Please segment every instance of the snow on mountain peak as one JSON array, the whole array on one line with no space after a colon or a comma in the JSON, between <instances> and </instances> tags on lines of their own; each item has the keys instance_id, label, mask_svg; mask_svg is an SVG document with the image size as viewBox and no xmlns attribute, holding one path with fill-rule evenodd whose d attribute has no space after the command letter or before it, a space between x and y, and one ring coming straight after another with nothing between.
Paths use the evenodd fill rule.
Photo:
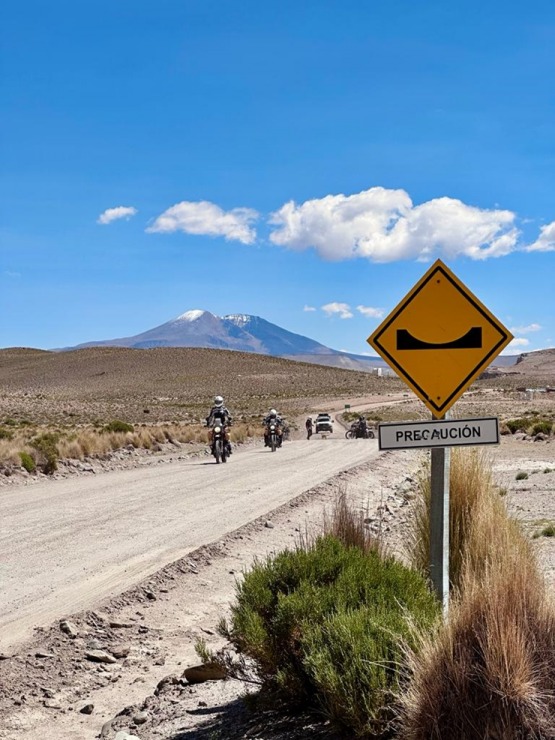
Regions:
<instances>
[{"instance_id":1,"label":"snow on mountain peak","mask_svg":"<svg viewBox=\"0 0 555 740\"><path fill-rule=\"evenodd\" d=\"M242 314L230 314L232 315L227 315L222 318L229 321L236 325L236 326L243 327L250 323L252 318L250 315Z\"/></svg>"},{"instance_id":2,"label":"snow on mountain peak","mask_svg":"<svg viewBox=\"0 0 555 740\"><path fill-rule=\"evenodd\" d=\"M206 314L207 312L203 310L196 309L190 310L177 317L174 321L181 321L192 322L197 320Z\"/></svg>"}]
</instances>

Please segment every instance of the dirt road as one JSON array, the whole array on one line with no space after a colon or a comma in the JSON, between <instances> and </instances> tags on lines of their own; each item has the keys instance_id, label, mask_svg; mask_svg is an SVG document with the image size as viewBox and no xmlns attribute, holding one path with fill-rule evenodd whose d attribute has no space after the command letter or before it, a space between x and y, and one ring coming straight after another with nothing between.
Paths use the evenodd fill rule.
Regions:
<instances>
[{"instance_id":1,"label":"dirt road","mask_svg":"<svg viewBox=\"0 0 555 740\"><path fill-rule=\"evenodd\" d=\"M0 499L0 650L8 650L30 636L33 627L47 625L56 619L91 606L101 598L118 593L168 563L277 507L337 473L371 459L378 454L376 440L369 440L363 445L348 442L337 433L336 438L290 441L274 454L259 447L237 452L226 465L216 465L210 457L150 467L60 481L52 481L5 491Z\"/></svg>"}]
</instances>

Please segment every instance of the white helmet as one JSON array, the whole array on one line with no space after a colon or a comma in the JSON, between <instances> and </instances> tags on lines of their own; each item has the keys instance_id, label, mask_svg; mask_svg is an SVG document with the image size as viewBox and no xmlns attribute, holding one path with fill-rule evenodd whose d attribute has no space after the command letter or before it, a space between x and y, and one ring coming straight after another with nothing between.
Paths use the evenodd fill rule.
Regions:
<instances>
[{"instance_id":1,"label":"white helmet","mask_svg":"<svg viewBox=\"0 0 555 740\"><path fill-rule=\"evenodd\" d=\"M270 408L270 413L269 411L270 416L275 416L277 415L277 411L276 410L272 408L271 410Z\"/></svg>"},{"instance_id":2,"label":"white helmet","mask_svg":"<svg viewBox=\"0 0 555 740\"><path fill-rule=\"evenodd\" d=\"M216 395L214 399L214 403L216 407L220 407L223 405L224 401L223 397L219 395Z\"/></svg>"}]
</instances>

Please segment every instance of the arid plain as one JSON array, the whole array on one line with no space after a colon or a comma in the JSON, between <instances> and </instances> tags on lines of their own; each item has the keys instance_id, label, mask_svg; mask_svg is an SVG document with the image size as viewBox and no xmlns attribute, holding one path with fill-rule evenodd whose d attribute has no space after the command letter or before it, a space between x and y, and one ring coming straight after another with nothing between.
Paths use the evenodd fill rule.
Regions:
<instances>
[{"instance_id":1,"label":"arid plain","mask_svg":"<svg viewBox=\"0 0 555 740\"><path fill-rule=\"evenodd\" d=\"M241 353L182 349L133 350L100 348L63 353L22 349L0 350L0 428L5 429L4 447L13 433L71 435L118 420L146 430L169 424L200 427L215 392L223 394L237 422L248 429L228 465L239 467L252 459L270 479L291 476L294 467L308 466L305 482L286 502L264 508L240 526L225 523L220 533L166 561L148 575L104 595L86 610L68 609L54 621L35 621L35 634L6 648L0 666L0 737L7 740L113 737L123 729L142 738L229 738L262 737L274 740L327 735L326 725L281 722L276 716L260 728L236 700L246 688L233 680L185 687L178 681L183 669L195 662L194 641L201 636L215 648L222 643L215 630L233 598L235 579L257 558L291 545L305 528L319 528L324 507L329 507L338 493L346 491L355 505L367 511L369 526L378 529L390 547L403 558L403 543L410 514L414 476L428 453L419 451L379 452L375 440L344 441L342 415L346 405L376 421L430 418L426 409L398 379ZM555 394L546 390L555 387L555 349L526 355L520 363L477 381L454 407L458 418L498 415L503 433L500 445L487 448L499 493L532 540L547 580L555 594L555 537L544 534L555 524L555 436L532 431L535 423L555 424ZM10 461L2 461L0 497L19 496L22 508L37 486L55 487L87 480L90 488L105 475L137 469L155 477L157 468L181 470L186 490L186 465L210 462L205 445L197 437L188 442L167 439L149 450L133 446L72 461L62 458L55 473L27 472ZM284 412L292 426L292 444L277 453L270 468L262 456L260 419L271 405ZM328 439L303 440L303 418L321 409L336 414L335 431ZM324 446L339 461L336 473L318 478L308 445ZM122 655L112 663L96 665L83 659L83 652L92 645ZM72 636L60 629L60 617L69 620L77 633ZM122 514L114 537L125 537L126 518ZM256 483L259 497L264 498L264 475ZM94 540L94 521L81 536ZM136 537L136 526L130 519L128 537ZM10 533L2 531L2 541L8 542ZM516 418L529 428L519 430ZM90 714L81 711L91 704Z\"/></svg>"}]
</instances>

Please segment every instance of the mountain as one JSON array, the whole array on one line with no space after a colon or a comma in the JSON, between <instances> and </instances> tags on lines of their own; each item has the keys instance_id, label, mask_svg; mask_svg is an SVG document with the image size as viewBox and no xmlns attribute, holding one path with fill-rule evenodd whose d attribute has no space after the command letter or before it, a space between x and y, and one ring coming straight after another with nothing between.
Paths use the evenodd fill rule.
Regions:
<instances>
[{"instance_id":1,"label":"mountain","mask_svg":"<svg viewBox=\"0 0 555 740\"><path fill-rule=\"evenodd\" d=\"M387 368L386 364L381 358L346 353L331 349L307 337L286 330L260 317L246 314L235 314L219 317L206 310L190 310L175 318L161 325L134 336L85 343L69 349L78 349L97 346L115 346L141 349L159 347L188 347L224 349L263 354L350 369L370 371L376 368Z\"/></svg>"},{"instance_id":2,"label":"mountain","mask_svg":"<svg viewBox=\"0 0 555 740\"><path fill-rule=\"evenodd\" d=\"M78 349L97 346L112 346L142 349L161 347L187 347L221 349L249 352L348 369L370 372L380 369L388 374L392 372L383 359L377 356L356 355L335 350L305 336L288 331L260 317L246 314L232 314L220 317L205 310L194 309L188 311L161 325L134 336L86 343L67 349ZM492 365L505 368L515 365L519 355L511 356L504 355L495 359Z\"/></svg>"}]
</instances>

